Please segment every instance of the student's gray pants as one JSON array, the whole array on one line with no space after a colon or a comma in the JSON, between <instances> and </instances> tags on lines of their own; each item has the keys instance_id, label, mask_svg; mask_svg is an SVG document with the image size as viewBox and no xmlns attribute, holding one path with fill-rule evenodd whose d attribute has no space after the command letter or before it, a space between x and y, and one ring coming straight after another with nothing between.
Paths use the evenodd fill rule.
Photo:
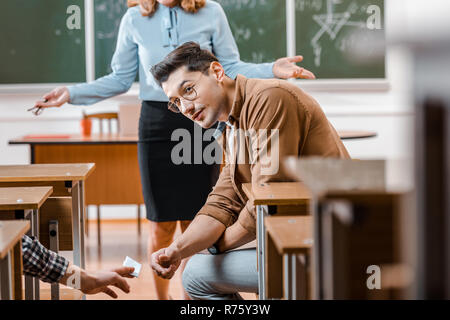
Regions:
<instances>
[{"instance_id":1,"label":"student's gray pants","mask_svg":"<svg viewBox=\"0 0 450 320\"><path fill-rule=\"evenodd\" d=\"M258 293L258 283L256 249L251 248L227 252L227 253L217 255L203 254L196 254L189 259L182 276L182 282L185 290L193 300L241 300L242 298L238 292Z\"/></svg>"}]
</instances>

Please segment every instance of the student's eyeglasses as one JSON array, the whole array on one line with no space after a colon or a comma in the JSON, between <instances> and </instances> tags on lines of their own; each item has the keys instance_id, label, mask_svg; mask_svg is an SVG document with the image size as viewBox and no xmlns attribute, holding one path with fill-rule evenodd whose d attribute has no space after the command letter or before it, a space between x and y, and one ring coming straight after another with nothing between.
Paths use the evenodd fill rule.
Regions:
<instances>
[{"instance_id":1,"label":"student's eyeglasses","mask_svg":"<svg viewBox=\"0 0 450 320\"><path fill-rule=\"evenodd\" d=\"M180 98L172 98L168 103L168 109L173 112L178 113L182 112L181 111L181 107L182 103ZM187 92L182 95L182 99L189 101L194 101L197 97L197 93L194 87L195 86L189 86L182 90L188 90Z\"/></svg>"},{"instance_id":2,"label":"student's eyeglasses","mask_svg":"<svg viewBox=\"0 0 450 320\"><path fill-rule=\"evenodd\" d=\"M181 98L173 98L168 101L168 109L173 112L176 113L180 113L182 108L182 101L180 100L182 99L188 101L194 101L198 96L197 92L194 88L196 84L200 79L202 77L203 73L202 72L198 80L192 85L187 86L182 89L182 91Z\"/></svg>"}]
</instances>

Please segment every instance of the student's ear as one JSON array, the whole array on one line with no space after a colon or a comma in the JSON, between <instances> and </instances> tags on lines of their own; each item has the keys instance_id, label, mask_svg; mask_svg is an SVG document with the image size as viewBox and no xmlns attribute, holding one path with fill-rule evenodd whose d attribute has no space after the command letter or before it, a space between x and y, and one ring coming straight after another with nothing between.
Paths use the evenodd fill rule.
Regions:
<instances>
[{"instance_id":1,"label":"student's ear","mask_svg":"<svg viewBox=\"0 0 450 320\"><path fill-rule=\"evenodd\" d=\"M225 72L222 66L219 62L215 61L213 61L210 65L209 72L214 75L217 81L222 82L225 76Z\"/></svg>"}]
</instances>

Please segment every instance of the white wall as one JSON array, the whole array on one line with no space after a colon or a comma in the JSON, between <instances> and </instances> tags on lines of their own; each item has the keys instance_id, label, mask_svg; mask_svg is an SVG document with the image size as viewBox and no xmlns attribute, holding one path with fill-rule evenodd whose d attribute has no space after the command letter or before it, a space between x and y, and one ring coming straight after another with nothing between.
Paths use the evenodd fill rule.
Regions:
<instances>
[{"instance_id":1,"label":"white wall","mask_svg":"<svg viewBox=\"0 0 450 320\"><path fill-rule=\"evenodd\" d=\"M413 129L414 115L411 101L410 86L413 74L411 69L409 54L400 47L389 47L387 54L387 71L390 90L382 92L358 91L349 91L341 92L306 89L306 91L316 98L323 108L333 125L339 130L368 130L377 132L379 136L375 138L344 142L352 157L363 159L406 159L411 157L413 145ZM87 107L65 106L59 109L45 110L42 116L36 117L25 111L49 88L0 88L0 164L29 164L30 154L27 146L16 146L8 145L9 140L28 134L45 133L78 133L82 109L94 112L106 110L117 111L120 103L139 103L136 86L127 94ZM102 218L133 218L137 215L135 206L110 206L102 209ZM388 12L387 28L392 23L392 19L402 12ZM389 0L387 10L400 10L389 5ZM94 132L99 129L94 128Z\"/></svg>"}]
</instances>

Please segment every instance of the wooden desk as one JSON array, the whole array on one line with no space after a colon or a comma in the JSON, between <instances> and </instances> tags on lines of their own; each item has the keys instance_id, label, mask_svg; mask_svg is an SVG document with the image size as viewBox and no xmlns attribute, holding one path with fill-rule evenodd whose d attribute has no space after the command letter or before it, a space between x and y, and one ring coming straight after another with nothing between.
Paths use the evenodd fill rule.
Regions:
<instances>
[{"instance_id":1,"label":"wooden desk","mask_svg":"<svg viewBox=\"0 0 450 320\"><path fill-rule=\"evenodd\" d=\"M411 223L414 218L412 210L405 205L412 200L413 194L369 191L344 191L340 192L330 192L318 199L318 221L321 230L320 271L322 280L318 289L321 299L336 299L340 300L355 299L359 300L376 299L390 300L395 299L405 299L406 293L411 291L415 281L413 270L405 259L407 254L411 249L411 240L406 237L404 226ZM372 286L377 283L380 285L376 289ZM372 279L368 278L373 274L375 275Z\"/></svg>"},{"instance_id":2,"label":"wooden desk","mask_svg":"<svg viewBox=\"0 0 450 320\"><path fill-rule=\"evenodd\" d=\"M24 234L30 229L30 225L29 221L0 221L0 296L1 300L11 300L15 297L17 297L17 289L20 288L19 292L21 297L22 291L21 286L22 269L21 240Z\"/></svg>"},{"instance_id":3,"label":"wooden desk","mask_svg":"<svg viewBox=\"0 0 450 320\"><path fill-rule=\"evenodd\" d=\"M284 298L288 300L305 299L311 298L308 290L310 279L307 275L309 267L309 261L310 251L313 245L312 232L312 216L297 216L283 217L273 216L271 217L266 217L264 222L267 230L266 236L266 259L265 263L270 271L266 275L268 280L267 285L267 289L268 293L280 291L279 287L283 284L284 288ZM299 277L298 271L298 266L303 266L299 262L299 258L304 258L302 277ZM281 274L283 274L283 281L281 281ZM302 254L302 257L297 256Z\"/></svg>"},{"instance_id":4,"label":"wooden desk","mask_svg":"<svg viewBox=\"0 0 450 320\"><path fill-rule=\"evenodd\" d=\"M267 282L265 260L265 231L264 218L270 215L276 214L283 215L305 215L309 213L309 202L311 195L308 189L300 182L283 182L279 183L267 183L256 186L252 186L251 182L242 185L243 190L251 202L252 200L257 212L257 246L258 268L258 282L259 298L264 301L267 297L266 282Z\"/></svg>"},{"instance_id":5,"label":"wooden desk","mask_svg":"<svg viewBox=\"0 0 450 320\"><path fill-rule=\"evenodd\" d=\"M77 135L72 135L68 138L49 138L43 139L23 138L11 140L8 144L25 144L30 145L31 164L56 163L95 163L96 167L86 184L86 205L97 205L108 204L112 205L127 204L143 204L140 177L137 156L137 137L123 137L116 135L94 135L90 137L85 137Z\"/></svg>"},{"instance_id":6,"label":"wooden desk","mask_svg":"<svg viewBox=\"0 0 450 320\"><path fill-rule=\"evenodd\" d=\"M92 163L81 163L77 164L45 164L23 165L6 165L0 166L0 187L35 186L53 186L53 192L52 196L57 197L61 200L64 205L56 208L66 211L67 200L70 202L72 235L73 239L67 242L61 242L61 250L73 250L74 259L74 263L82 268L85 268L85 250L84 239L85 217L85 193L84 186L86 180L94 170L96 164ZM40 232L40 242L50 248L49 237Z\"/></svg>"},{"instance_id":7,"label":"wooden desk","mask_svg":"<svg viewBox=\"0 0 450 320\"><path fill-rule=\"evenodd\" d=\"M53 187L11 187L9 188L0 188L0 220L24 219L28 219L31 227L28 236L33 237L39 237L39 210L44 203L53 192ZM30 300L39 299L39 280L37 277L25 276L25 299ZM22 294L21 283L16 286L15 291L15 299L22 299ZM17 265L22 263L21 261L17 260L20 255L16 253L15 257Z\"/></svg>"},{"instance_id":8,"label":"wooden desk","mask_svg":"<svg viewBox=\"0 0 450 320\"><path fill-rule=\"evenodd\" d=\"M323 226L322 216L318 211L318 203L320 196L324 195L330 192L365 192L368 194L375 192L386 192L386 183L385 160L358 160L309 157L303 158L289 157L283 161L286 167L292 175L307 185L312 195L311 202L314 232L313 233L314 239L313 262L314 278L312 290L315 299L324 299L324 293L322 289L325 281L324 274L323 256L324 251L322 238L329 235L323 233Z\"/></svg>"},{"instance_id":9,"label":"wooden desk","mask_svg":"<svg viewBox=\"0 0 450 320\"><path fill-rule=\"evenodd\" d=\"M138 234L141 230L140 219L140 205L144 203L143 199L137 153L138 136L120 136L116 134L105 134L86 137L79 135L69 135L61 137L33 138L31 135L9 141L13 145L25 144L30 146L30 164L57 163L96 163L96 168L86 183L86 205L112 205L133 204L138 205Z\"/></svg>"}]
</instances>

